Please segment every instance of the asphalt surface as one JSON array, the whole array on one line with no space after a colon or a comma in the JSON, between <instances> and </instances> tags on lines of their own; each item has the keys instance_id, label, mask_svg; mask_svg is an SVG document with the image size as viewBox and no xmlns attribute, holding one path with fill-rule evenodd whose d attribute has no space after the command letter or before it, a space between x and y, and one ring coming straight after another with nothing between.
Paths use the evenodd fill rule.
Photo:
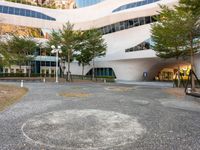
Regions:
<instances>
[{"instance_id":1,"label":"asphalt surface","mask_svg":"<svg viewBox=\"0 0 200 150\"><path fill-rule=\"evenodd\" d=\"M164 85L150 83L133 85L101 83L67 83L63 84L49 83L23 83L29 90L28 94L24 96L22 100L0 113L0 150L53 150L66 149L79 150L86 149L139 150L196 150L200 149L200 99L189 97L178 98L163 92ZM77 97L63 97L58 94L62 92L71 93L84 93L89 96ZM10 84L21 85L18 83L5 83Z\"/></svg>"}]
</instances>

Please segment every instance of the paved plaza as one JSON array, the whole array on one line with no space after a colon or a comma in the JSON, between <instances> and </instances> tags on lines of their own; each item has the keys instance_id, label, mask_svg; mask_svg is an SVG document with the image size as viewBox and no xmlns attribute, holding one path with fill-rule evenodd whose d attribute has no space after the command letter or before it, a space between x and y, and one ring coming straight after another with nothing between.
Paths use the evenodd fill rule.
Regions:
<instances>
[{"instance_id":1,"label":"paved plaza","mask_svg":"<svg viewBox=\"0 0 200 150\"><path fill-rule=\"evenodd\" d=\"M166 93L162 90L171 86L167 83L165 87L163 82L163 84L145 82L140 84L140 82L129 84L122 83L32 83L24 83L24 86L28 88L29 92L23 98L23 99L2 112L0 112L0 150L57 150L61 149L78 150L152 150L198 150L200 147L200 99L186 96L184 97L177 97ZM12 84L20 86L20 83L10 83L2 82L5 84Z\"/></svg>"}]
</instances>

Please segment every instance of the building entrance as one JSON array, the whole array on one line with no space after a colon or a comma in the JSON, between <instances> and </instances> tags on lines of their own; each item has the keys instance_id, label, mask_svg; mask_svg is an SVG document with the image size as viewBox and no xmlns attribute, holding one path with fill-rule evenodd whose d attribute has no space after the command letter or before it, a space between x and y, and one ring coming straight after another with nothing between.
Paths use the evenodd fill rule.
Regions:
<instances>
[{"instance_id":1,"label":"building entrance","mask_svg":"<svg viewBox=\"0 0 200 150\"><path fill-rule=\"evenodd\" d=\"M160 70L155 78L155 80L162 81L171 81L177 79L178 79L178 67L166 67L168 68L164 68ZM180 73L181 79L186 80L187 80L189 74L190 68L191 70L191 65L181 65L180 68Z\"/></svg>"}]
</instances>

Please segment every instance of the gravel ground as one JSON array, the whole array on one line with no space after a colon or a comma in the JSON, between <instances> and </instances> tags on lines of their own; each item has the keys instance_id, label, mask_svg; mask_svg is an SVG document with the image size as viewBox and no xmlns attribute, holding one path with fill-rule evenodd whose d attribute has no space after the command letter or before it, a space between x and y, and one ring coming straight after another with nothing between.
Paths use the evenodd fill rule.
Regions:
<instances>
[{"instance_id":1,"label":"gravel ground","mask_svg":"<svg viewBox=\"0 0 200 150\"><path fill-rule=\"evenodd\" d=\"M163 92L164 85L143 84L132 85L120 84L70 83L61 84L49 83L24 83L25 87L29 88L28 94L24 96L22 100L0 113L0 150L47 150L68 149L79 150L85 149L140 150L167 150L171 149L178 150L198 150L200 146L200 99L190 97L186 96L178 99L172 95ZM83 97L63 97L58 95L62 92L88 93L91 96ZM19 86L19 83L6 83L8 84L14 84Z\"/></svg>"}]
</instances>

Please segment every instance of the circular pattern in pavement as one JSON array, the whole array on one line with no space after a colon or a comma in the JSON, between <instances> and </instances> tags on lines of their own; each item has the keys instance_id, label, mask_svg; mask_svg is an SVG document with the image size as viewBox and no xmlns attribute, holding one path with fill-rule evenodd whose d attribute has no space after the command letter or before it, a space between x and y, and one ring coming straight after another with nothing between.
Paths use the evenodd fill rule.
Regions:
<instances>
[{"instance_id":1,"label":"circular pattern in pavement","mask_svg":"<svg viewBox=\"0 0 200 150\"><path fill-rule=\"evenodd\" d=\"M129 143L133 143L139 136L145 133L145 129L138 122L136 118L123 114L111 111L107 111L90 109L84 110L69 110L53 112L48 113L33 117L23 124L22 129L23 134L29 142L54 148L59 149L89 149L110 148L124 145Z\"/></svg>"}]
</instances>

